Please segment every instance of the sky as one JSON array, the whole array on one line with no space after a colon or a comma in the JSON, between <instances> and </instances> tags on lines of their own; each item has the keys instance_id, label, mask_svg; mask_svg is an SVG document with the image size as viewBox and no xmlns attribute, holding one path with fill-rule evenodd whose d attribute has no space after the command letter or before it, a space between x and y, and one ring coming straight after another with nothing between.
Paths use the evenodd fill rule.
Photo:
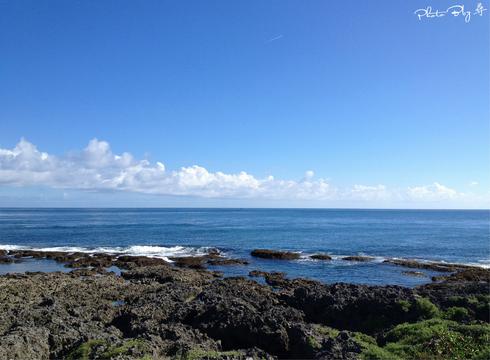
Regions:
<instances>
[{"instance_id":1,"label":"sky","mask_svg":"<svg viewBox=\"0 0 490 360\"><path fill-rule=\"evenodd\" d=\"M490 12L475 13L479 1L404 0L376 1L225 0L65 1L0 0L0 206L150 206L427 208L490 208ZM472 14L467 23L462 15L419 19L414 11L428 7L441 11L460 3ZM484 8L490 8L488 1L481 2Z\"/></svg>"}]
</instances>

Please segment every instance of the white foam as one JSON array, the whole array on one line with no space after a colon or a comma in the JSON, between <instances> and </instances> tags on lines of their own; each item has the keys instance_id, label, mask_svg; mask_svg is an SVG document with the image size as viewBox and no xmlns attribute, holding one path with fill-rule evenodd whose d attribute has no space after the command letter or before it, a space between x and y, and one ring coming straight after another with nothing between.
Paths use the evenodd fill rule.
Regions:
<instances>
[{"instance_id":1,"label":"white foam","mask_svg":"<svg viewBox=\"0 0 490 360\"><path fill-rule=\"evenodd\" d=\"M446 264L470 266L483 268L490 269L490 259L477 260L477 262L449 262L444 260L424 259L417 258L416 261L422 263ZM382 263L387 260L413 260L413 258L393 257L380 256L372 255L367 255L361 252L354 255L357 256L367 256L373 259L366 264L373 263ZM344 261L342 260L344 257L353 256L352 254L337 254L325 253L331 257L333 262L337 265L343 265L348 266L355 265L359 265L359 263L354 261ZM311 253L302 253L299 261L304 262L319 262L315 259L313 259L309 256L319 253L317 252Z\"/></svg>"},{"instance_id":2,"label":"white foam","mask_svg":"<svg viewBox=\"0 0 490 360\"><path fill-rule=\"evenodd\" d=\"M23 248L21 246L13 245L0 245L0 249L5 250L19 250Z\"/></svg>"},{"instance_id":3,"label":"white foam","mask_svg":"<svg viewBox=\"0 0 490 360\"><path fill-rule=\"evenodd\" d=\"M490 269L490 260L478 260L478 262L476 263L466 263L466 265L474 266L479 267L485 268L486 269Z\"/></svg>"},{"instance_id":4,"label":"white foam","mask_svg":"<svg viewBox=\"0 0 490 360\"><path fill-rule=\"evenodd\" d=\"M194 247L174 246L166 247L162 246L136 245L125 247L94 247L94 248L70 246L50 247L36 247L13 245L0 245L0 249L7 250L26 250L52 252L57 252L76 253L76 252L89 254L100 253L119 255L142 256L160 258L167 260L170 257L199 256L207 253L214 248L206 247Z\"/></svg>"},{"instance_id":5,"label":"white foam","mask_svg":"<svg viewBox=\"0 0 490 360\"><path fill-rule=\"evenodd\" d=\"M160 258L170 262L169 257L197 256L201 256L206 254L213 250L217 250L216 248L210 247L162 246L150 245L134 245L126 247L95 247L91 248L87 247L68 246L50 247L35 247L6 244L4 245L0 244L0 249L5 250L24 250L58 252L76 253L76 252L92 254L97 253L103 253L117 255L142 256ZM475 262L469 262L465 263L457 262L449 262L452 264L465 265L490 269L490 259L482 259ZM356 262L340 261L344 257L353 255L351 254L329 254L336 265L342 265L346 266L359 265ZM381 263L387 259L406 260L406 258L396 257L388 257L368 255L364 255L364 253L358 253L357 255L373 257L372 263ZM299 261L304 262L317 262L309 256L316 253L297 252L301 255ZM447 262L443 260L425 259L415 259L420 262L437 263L443 264ZM227 257L225 252L220 252L220 255Z\"/></svg>"}]
</instances>

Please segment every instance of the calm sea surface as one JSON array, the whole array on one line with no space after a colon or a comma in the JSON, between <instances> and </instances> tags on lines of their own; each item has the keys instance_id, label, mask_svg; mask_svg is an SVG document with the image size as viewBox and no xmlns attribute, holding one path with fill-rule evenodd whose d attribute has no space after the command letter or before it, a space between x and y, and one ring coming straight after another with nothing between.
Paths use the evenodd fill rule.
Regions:
<instances>
[{"instance_id":1,"label":"calm sea surface","mask_svg":"<svg viewBox=\"0 0 490 360\"><path fill-rule=\"evenodd\" d=\"M94 251L119 252L164 257L202 254L209 248L216 248L228 256L250 259L251 265L218 268L228 275L243 275L254 269L284 271L291 277L308 277L331 283L340 281L373 284L397 284L413 286L430 280L426 278L415 278L402 274L406 269L380 263L386 258L395 257L477 264L483 266L490 266L490 211L362 210L257 209L0 209L0 249L29 248L74 251ZM302 252L302 259L295 261L274 261L249 258L250 251L255 248L285 249ZM28 261L24 264L0 265L0 273L30 269L58 269L61 265L45 262ZM374 256L376 261L369 263L356 263L340 260L341 256L359 254ZM323 251L334 256L334 261L309 261L307 255Z\"/></svg>"}]
</instances>

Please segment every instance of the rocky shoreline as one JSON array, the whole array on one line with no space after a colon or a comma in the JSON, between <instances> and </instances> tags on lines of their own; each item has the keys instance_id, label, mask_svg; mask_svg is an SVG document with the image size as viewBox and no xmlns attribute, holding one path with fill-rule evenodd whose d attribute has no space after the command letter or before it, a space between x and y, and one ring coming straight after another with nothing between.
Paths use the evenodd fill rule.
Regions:
<instances>
[{"instance_id":1,"label":"rocky shoreline","mask_svg":"<svg viewBox=\"0 0 490 360\"><path fill-rule=\"evenodd\" d=\"M0 359L272 359L276 358L293 359L486 359L490 357L490 270L454 264L420 263L410 260L391 260L392 264L414 269L436 269L446 273L433 279L431 283L411 289L399 286L372 286L341 283L326 284L306 279L287 279L283 273L252 271L248 277L222 277L221 273L211 270L214 265L242 265L246 260L225 258L214 252L198 257L175 258L173 264L157 258L100 254L0 250L0 263L20 261L25 257L54 260L74 269L69 272L10 274L0 276ZM257 249L256 253L263 258L292 259L295 255ZM112 265L124 270L120 275L108 270ZM318 254L318 260L329 261L327 254ZM367 259L353 259L349 261L371 261ZM257 282L256 278L263 278L264 284Z\"/></svg>"}]
</instances>

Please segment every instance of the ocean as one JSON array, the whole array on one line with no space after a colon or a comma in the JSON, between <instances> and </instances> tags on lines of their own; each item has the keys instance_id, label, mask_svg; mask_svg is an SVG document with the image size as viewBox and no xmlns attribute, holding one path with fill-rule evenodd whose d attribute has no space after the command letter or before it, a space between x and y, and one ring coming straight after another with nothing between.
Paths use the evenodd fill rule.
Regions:
<instances>
[{"instance_id":1,"label":"ocean","mask_svg":"<svg viewBox=\"0 0 490 360\"><path fill-rule=\"evenodd\" d=\"M405 258L471 264L486 267L490 266L490 212L486 210L366 210L344 209L138 209L34 209L4 208L0 211L0 249L40 249L58 251L113 252L160 257L198 255L205 253L211 248L217 249L226 256L244 258L251 262L245 266L225 266L212 268L224 272L226 276L247 275L250 270L283 271L289 277L306 277L328 283L343 282L384 285L391 284L414 286L430 281L433 272L423 270L428 277L415 277L404 274L405 268L382 263L387 258ZM70 270L48 260L29 260L19 264L0 264L0 273L29 270L33 271ZM256 248L300 251L302 256L299 260L285 261L252 258L249 253ZM367 255L375 257L375 261L363 263L342 260L341 257L350 255ZM319 252L328 253L334 258L330 261L309 260L309 255Z\"/></svg>"}]
</instances>

